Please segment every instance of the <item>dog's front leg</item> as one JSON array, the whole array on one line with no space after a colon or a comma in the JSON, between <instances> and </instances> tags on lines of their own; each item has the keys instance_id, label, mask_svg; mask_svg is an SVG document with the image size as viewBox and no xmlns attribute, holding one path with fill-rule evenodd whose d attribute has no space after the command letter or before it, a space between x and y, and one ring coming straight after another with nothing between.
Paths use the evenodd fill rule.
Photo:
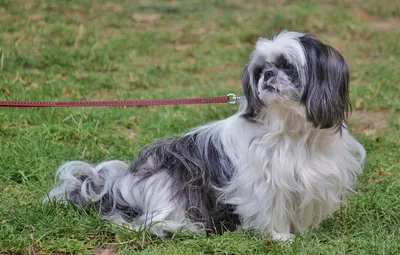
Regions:
<instances>
[{"instance_id":1,"label":"dog's front leg","mask_svg":"<svg viewBox=\"0 0 400 255\"><path fill-rule=\"evenodd\" d=\"M290 220L282 222L283 221L277 222L273 222L273 228L271 232L271 234L272 240L281 241L289 241L294 239L294 233L293 235L290 231Z\"/></svg>"},{"instance_id":2,"label":"dog's front leg","mask_svg":"<svg viewBox=\"0 0 400 255\"><path fill-rule=\"evenodd\" d=\"M289 206L285 204L287 203L281 202L283 203L276 202L275 205L272 210L272 218L270 231L272 239L272 240L281 241L288 241L293 240L294 236L295 235L291 233L291 221L289 216L289 212L287 211L288 207ZM285 201L286 200L282 197L283 198L278 198L274 201Z\"/></svg>"}]
</instances>

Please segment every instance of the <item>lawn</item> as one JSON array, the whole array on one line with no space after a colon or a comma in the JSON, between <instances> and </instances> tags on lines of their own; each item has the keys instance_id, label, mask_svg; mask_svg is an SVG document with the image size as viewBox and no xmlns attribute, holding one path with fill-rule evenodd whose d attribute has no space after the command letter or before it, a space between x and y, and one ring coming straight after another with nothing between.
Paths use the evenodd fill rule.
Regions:
<instances>
[{"instance_id":1,"label":"lawn","mask_svg":"<svg viewBox=\"0 0 400 255\"><path fill-rule=\"evenodd\" d=\"M74 108L1 108L0 114L0 254L193 254L400 254L400 2L387 0L263 1L212 0L207 3L199 0L177 1L114 1L62 0L58 1L22 0L0 0L0 100L76 100L147 99L225 95L231 92L241 94L241 72L258 37L270 36L283 29L289 29L310 32L341 51L351 66L353 112L349 125L352 132L364 145L367 151L367 162L356 193L319 227L297 235L294 243L282 247L278 244L250 234L228 232L219 236L204 236L179 233L167 239L151 237L146 231L133 232L101 220L95 212L85 212L53 203L44 206L41 202L53 185L55 171L62 162L78 159L95 163L107 159L132 160L142 146L161 137L180 134L190 128L210 121L224 118L236 112L238 106L225 104L181 106Z\"/></svg>"}]
</instances>

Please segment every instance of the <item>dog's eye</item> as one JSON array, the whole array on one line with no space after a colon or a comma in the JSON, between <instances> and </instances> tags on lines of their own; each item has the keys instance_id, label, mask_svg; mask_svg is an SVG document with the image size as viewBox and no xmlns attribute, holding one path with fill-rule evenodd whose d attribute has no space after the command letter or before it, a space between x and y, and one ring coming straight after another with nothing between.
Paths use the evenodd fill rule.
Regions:
<instances>
[{"instance_id":1,"label":"dog's eye","mask_svg":"<svg viewBox=\"0 0 400 255\"><path fill-rule=\"evenodd\" d=\"M288 70L294 70L294 66L291 64L285 59L283 59L284 60L280 63L280 67L283 69Z\"/></svg>"}]
</instances>

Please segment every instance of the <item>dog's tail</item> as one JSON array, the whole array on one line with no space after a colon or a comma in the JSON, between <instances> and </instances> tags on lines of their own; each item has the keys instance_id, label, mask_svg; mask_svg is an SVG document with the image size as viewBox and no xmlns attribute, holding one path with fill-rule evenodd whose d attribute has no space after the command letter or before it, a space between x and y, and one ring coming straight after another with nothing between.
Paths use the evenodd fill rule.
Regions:
<instances>
[{"instance_id":1,"label":"dog's tail","mask_svg":"<svg viewBox=\"0 0 400 255\"><path fill-rule=\"evenodd\" d=\"M96 166L95 167L87 163L80 161L74 161L68 162L63 165L57 170L56 179L56 186L50 192L46 201L55 199L56 200L67 203L69 201L76 205L83 207L91 205L95 205L100 210L103 215L115 210L117 206L113 197L113 188L116 181L121 177L128 174L128 165L121 161L114 160L112 161L106 161Z\"/></svg>"}]
</instances>

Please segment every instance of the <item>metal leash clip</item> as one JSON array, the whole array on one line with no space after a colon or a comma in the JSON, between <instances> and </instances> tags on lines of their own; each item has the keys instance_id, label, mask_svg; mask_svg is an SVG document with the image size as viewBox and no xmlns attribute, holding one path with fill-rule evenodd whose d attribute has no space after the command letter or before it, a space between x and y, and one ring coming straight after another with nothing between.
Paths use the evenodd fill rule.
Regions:
<instances>
[{"instance_id":1,"label":"metal leash clip","mask_svg":"<svg viewBox=\"0 0 400 255\"><path fill-rule=\"evenodd\" d=\"M227 96L228 100L228 103L231 104L236 104L238 100L242 100L243 98L243 96L235 96L237 95L233 93L229 93Z\"/></svg>"}]
</instances>

